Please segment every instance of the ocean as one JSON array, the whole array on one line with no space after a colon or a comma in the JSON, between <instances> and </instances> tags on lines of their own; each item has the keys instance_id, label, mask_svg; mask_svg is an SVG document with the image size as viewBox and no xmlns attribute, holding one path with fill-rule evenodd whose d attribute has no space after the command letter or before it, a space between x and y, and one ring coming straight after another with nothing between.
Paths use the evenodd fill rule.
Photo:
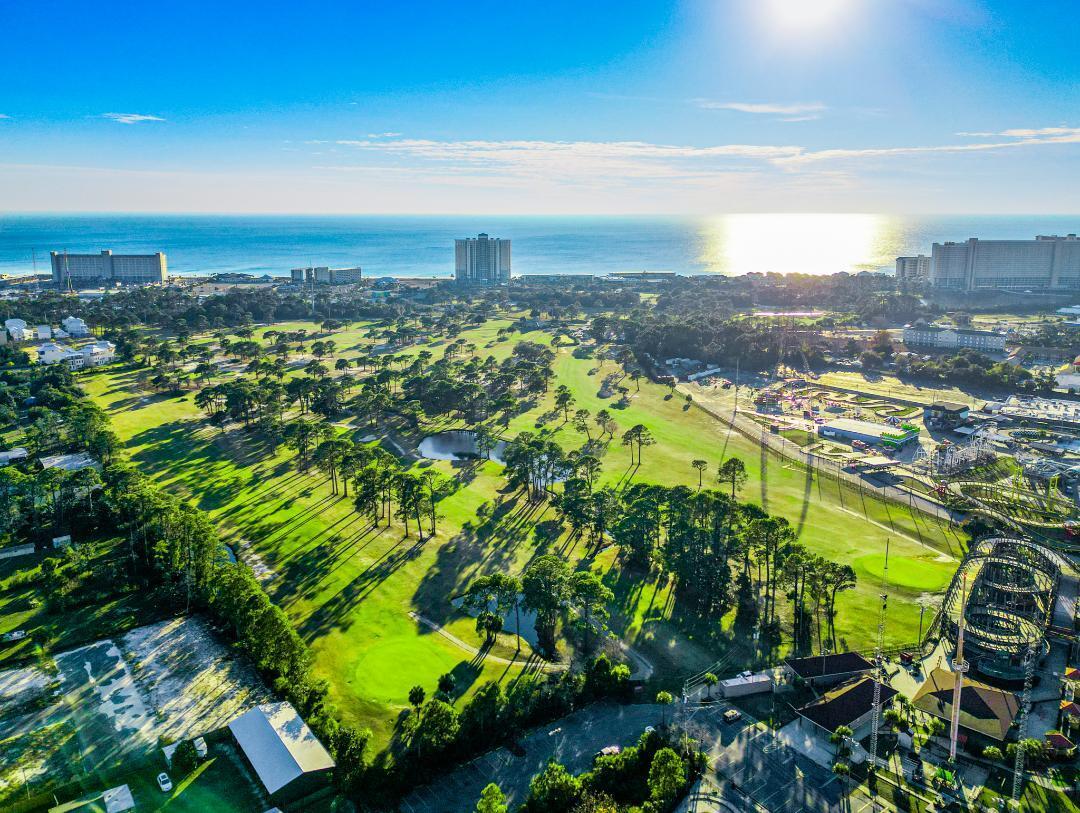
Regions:
<instances>
[{"instance_id":1,"label":"ocean","mask_svg":"<svg viewBox=\"0 0 1080 813\"><path fill-rule=\"evenodd\" d=\"M931 243L969 238L1031 238L1038 234L1080 233L1080 216L958 216L912 217L871 214L736 214L711 217L597 216L369 216L155 215L27 215L0 215L0 273L19 274L33 271L35 254L39 273L49 271L49 251L137 253L166 252L170 275L230 272L282 275L294 267L311 265L362 266L366 277L452 277L454 238L484 233L513 240L512 273L606 274L615 271L672 271L683 274L770 272L821 274L893 269L896 256L931 252Z\"/></svg>"}]
</instances>

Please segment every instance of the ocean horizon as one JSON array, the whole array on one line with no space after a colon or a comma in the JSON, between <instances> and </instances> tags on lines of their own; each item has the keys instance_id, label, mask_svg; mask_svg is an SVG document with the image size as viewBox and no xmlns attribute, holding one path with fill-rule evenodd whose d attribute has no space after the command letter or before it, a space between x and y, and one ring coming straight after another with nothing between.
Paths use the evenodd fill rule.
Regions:
<instances>
[{"instance_id":1,"label":"ocean horizon","mask_svg":"<svg viewBox=\"0 0 1080 813\"><path fill-rule=\"evenodd\" d=\"M453 276L453 239L484 233L513 240L513 274L605 274L615 271L670 271L682 274L810 273L893 271L896 256L930 253L932 242L961 241L973 236L985 239L1030 239L1039 234L1080 233L1080 215L1033 215L909 216L874 214L733 214L710 217L617 216L611 215L559 216L256 215L0 214L0 274L27 274L50 270L49 252L95 253L109 248L116 253L166 252L170 276L231 272L284 275L298 265L362 266L365 276L449 278Z\"/></svg>"}]
</instances>

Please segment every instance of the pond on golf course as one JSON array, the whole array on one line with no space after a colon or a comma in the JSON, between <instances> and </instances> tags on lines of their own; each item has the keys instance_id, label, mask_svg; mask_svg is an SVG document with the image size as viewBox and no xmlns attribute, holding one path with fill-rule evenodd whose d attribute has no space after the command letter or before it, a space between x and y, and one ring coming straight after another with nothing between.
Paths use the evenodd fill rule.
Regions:
<instances>
[{"instance_id":1,"label":"pond on golf course","mask_svg":"<svg viewBox=\"0 0 1080 813\"><path fill-rule=\"evenodd\" d=\"M476 433L471 430L451 430L427 436L419 443L418 450L421 456L427 459L459 461L480 459L482 456L478 450ZM506 445L504 441L497 441L489 453L490 459L499 463L504 463L503 455Z\"/></svg>"}]
</instances>

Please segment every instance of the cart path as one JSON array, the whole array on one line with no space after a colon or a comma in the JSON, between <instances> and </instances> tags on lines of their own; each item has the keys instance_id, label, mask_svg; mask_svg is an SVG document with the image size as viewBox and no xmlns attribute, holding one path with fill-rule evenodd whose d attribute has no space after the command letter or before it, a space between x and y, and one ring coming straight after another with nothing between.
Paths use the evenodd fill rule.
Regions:
<instances>
[{"instance_id":1,"label":"cart path","mask_svg":"<svg viewBox=\"0 0 1080 813\"><path fill-rule=\"evenodd\" d=\"M499 656L482 654L481 650L452 634L440 624L413 611L409 611L408 615L422 625L427 627L447 640L460 649L487 662L503 664L524 666L528 659L509 659ZM539 667L540 671L551 672L565 671L567 667L565 664L556 664L544 662Z\"/></svg>"},{"instance_id":2,"label":"cart path","mask_svg":"<svg viewBox=\"0 0 1080 813\"><path fill-rule=\"evenodd\" d=\"M523 665L526 661L519 659L514 660L492 655L483 655L479 649L454 635L436 622L414 611L409 611L408 616L440 635L460 649L489 662L510 665L516 664ZM631 680L648 680L654 673L655 667L646 657L622 641L616 641L620 650L632 663ZM567 664L543 663L539 668L546 672L566 671Z\"/></svg>"}]
</instances>

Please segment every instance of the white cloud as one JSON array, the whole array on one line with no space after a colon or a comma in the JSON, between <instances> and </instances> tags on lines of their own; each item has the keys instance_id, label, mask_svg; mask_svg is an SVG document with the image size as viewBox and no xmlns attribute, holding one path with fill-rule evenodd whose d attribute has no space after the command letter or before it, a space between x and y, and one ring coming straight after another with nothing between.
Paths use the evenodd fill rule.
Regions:
<instances>
[{"instance_id":1,"label":"white cloud","mask_svg":"<svg viewBox=\"0 0 1080 813\"><path fill-rule=\"evenodd\" d=\"M702 109L719 110L730 110L744 113L789 116L802 116L809 114L820 113L827 110L827 106L818 102L794 103L785 104L781 103L756 103L734 102L722 102L705 99L695 99L694 103Z\"/></svg>"},{"instance_id":2,"label":"white cloud","mask_svg":"<svg viewBox=\"0 0 1080 813\"><path fill-rule=\"evenodd\" d=\"M0 113L0 119L8 119L12 118L10 116L6 114Z\"/></svg>"},{"instance_id":3,"label":"white cloud","mask_svg":"<svg viewBox=\"0 0 1080 813\"><path fill-rule=\"evenodd\" d=\"M368 133L366 137L369 139L376 139L397 138L403 134L399 132L389 132L373 133Z\"/></svg>"},{"instance_id":4,"label":"white cloud","mask_svg":"<svg viewBox=\"0 0 1080 813\"><path fill-rule=\"evenodd\" d=\"M334 170L422 175L434 179L453 177L485 178L502 183L527 180L536 183L625 185L637 181L697 182L728 173L750 173L781 169L789 173L812 168L816 175L826 171L824 164L865 160L986 152L1050 144L1080 143L1080 128L1015 129L992 140L956 144L812 149L800 145L728 144L697 146L630 141L465 140L449 141L392 138L339 140L335 144L368 156L354 166L342 161Z\"/></svg>"},{"instance_id":5,"label":"white cloud","mask_svg":"<svg viewBox=\"0 0 1080 813\"><path fill-rule=\"evenodd\" d=\"M996 151L1020 147L1060 144L1080 143L1080 128L1053 127L1049 128L1020 128L1002 131L998 133L958 133L958 135L988 138L1008 138L1013 140L1004 141L996 140L971 143L915 146L827 149L812 151L803 151L795 155L778 157L773 163L786 166L838 159L850 159Z\"/></svg>"},{"instance_id":6,"label":"white cloud","mask_svg":"<svg viewBox=\"0 0 1080 813\"><path fill-rule=\"evenodd\" d=\"M123 113L110 112L102 114L102 118L108 119L123 124L134 124L144 122L161 122L166 120L164 118L153 115L134 113Z\"/></svg>"},{"instance_id":7,"label":"white cloud","mask_svg":"<svg viewBox=\"0 0 1080 813\"><path fill-rule=\"evenodd\" d=\"M420 162L440 171L446 171L447 167L463 167L475 172L496 174L510 172L538 177L561 177L568 180L672 177L708 173L742 163L747 159L767 160L798 155L803 148L792 146L728 144L702 147L659 144L635 141L619 142L514 140L500 141L473 140L463 141L441 141L418 139L375 140L338 140L339 145L380 156L383 160Z\"/></svg>"}]
</instances>

